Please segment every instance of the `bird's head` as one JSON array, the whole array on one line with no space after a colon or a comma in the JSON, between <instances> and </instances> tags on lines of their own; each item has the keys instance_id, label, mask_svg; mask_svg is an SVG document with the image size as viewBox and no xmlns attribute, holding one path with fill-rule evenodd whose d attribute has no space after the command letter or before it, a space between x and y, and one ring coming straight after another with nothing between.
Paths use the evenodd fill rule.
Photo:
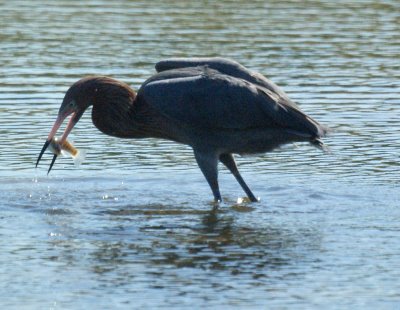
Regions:
<instances>
[{"instance_id":1,"label":"bird's head","mask_svg":"<svg viewBox=\"0 0 400 310\"><path fill-rule=\"evenodd\" d=\"M66 141L67 137L79 120L87 108L91 105L93 105L95 100L98 96L98 92L107 93L110 89L110 85L118 86L118 88L128 87L122 83L110 78L101 76L90 76L81 79L73 84L68 90L65 95L58 113L57 119L56 120L39 155L36 165L37 166L42 156L55 136L58 130L67 118L70 117L67 125L59 141L60 145ZM54 155L52 164L53 164L57 156L58 155ZM105 98L102 94L100 97Z\"/></svg>"},{"instance_id":2,"label":"bird's head","mask_svg":"<svg viewBox=\"0 0 400 310\"><path fill-rule=\"evenodd\" d=\"M60 143L64 142L71 131L83 114L86 109L92 104L90 96L90 89L87 84L87 78L84 78L75 83L69 88L64 97L61 105L59 109L57 118L48 136L47 141L51 141L51 140L56 134L58 130L65 120L70 117L69 121L60 139Z\"/></svg>"}]
</instances>

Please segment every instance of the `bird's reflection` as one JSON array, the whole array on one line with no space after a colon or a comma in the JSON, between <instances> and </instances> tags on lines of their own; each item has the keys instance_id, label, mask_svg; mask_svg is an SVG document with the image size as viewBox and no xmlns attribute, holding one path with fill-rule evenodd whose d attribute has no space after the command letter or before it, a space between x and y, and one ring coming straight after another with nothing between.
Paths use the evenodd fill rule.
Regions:
<instances>
[{"instance_id":1,"label":"bird's reflection","mask_svg":"<svg viewBox=\"0 0 400 310\"><path fill-rule=\"evenodd\" d=\"M110 217L107 227L95 232L86 231L81 233L85 234L89 244L90 269L95 274L103 274L111 272L119 274L118 279L123 282L132 280L136 276L133 270L137 267L149 270L153 273L162 273L165 269L186 267L207 270L225 271L232 275L243 274L249 275L254 279L267 276L273 270L285 268L306 257L319 243L318 233L299 229L298 231L277 225L258 227L250 223L246 224L237 220L238 215L234 208L226 208L206 210L195 210L188 207L179 210L175 207L159 205L150 205L146 206L130 206L102 212ZM71 259L73 247L66 247L67 241L56 244L64 249L58 253L65 258ZM76 255L77 260L82 259Z\"/></svg>"},{"instance_id":2,"label":"bird's reflection","mask_svg":"<svg viewBox=\"0 0 400 310\"><path fill-rule=\"evenodd\" d=\"M202 219L202 223L204 226L204 231L207 232L214 232L218 223L218 212L219 210L217 208L213 207L213 209L208 213L204 215Z\"/></svg>"}]
</instances>

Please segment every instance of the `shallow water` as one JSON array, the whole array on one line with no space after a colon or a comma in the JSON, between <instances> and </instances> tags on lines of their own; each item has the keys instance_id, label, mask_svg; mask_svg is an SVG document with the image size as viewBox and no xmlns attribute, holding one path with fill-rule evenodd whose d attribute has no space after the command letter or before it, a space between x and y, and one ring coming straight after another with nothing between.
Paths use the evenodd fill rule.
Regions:
<instances>
[{"instance_id":1,"label":"shallow water","mask_svg":"<svg viewBox=\"0 0 400 310\"><path fill-rule=\"evenodd\" d=\"M397 309L400 305L399 188L400 96L400 5L395 1L341 1L337 2L257 1L182 2L96 1L87 2L53 1L12 1L1 3L0 18L0 146L0 250L0 304L4 309L39 308L180 308L213 306L219 308L364 308ZM222 56L231 57L274 80L308 113L335 131L325 141L333 154L324 154L306 144L289 145L265 155L238 158L239 167L255 194L261 197L260 204L236 203L243 193L231 175L221 168L220 184L224 201L218 210L213 209L210 190L197 167L188 147L161 140L121 140L103 135L94 128L88 111L70 136L77 147L89 151L82 167L74 167L70 158L61 158L48 178L45 174L52 155L46 154L39 168L34 170L36 158L55 118L64 93L72 82L87 74L109 75L127 82L137 89L154 71L154 63L163 58L177 56Z\"/></svg>"}]
</instances>

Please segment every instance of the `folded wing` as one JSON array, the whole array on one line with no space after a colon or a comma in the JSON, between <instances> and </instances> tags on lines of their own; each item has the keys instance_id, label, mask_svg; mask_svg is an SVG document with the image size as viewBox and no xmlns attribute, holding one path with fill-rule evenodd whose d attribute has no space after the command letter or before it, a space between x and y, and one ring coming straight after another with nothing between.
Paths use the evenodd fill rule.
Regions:
<instances>
[{"instance_id":1,"label":"folded wing","mask_svg":"<svg viewBox=\"0 0 400 310\"><path fill-rule=\"evenodd\" d=\"M154 76L144 83L138 93L146 102L171 119L192 126L213 129L222 129L241 130L251 128L281 128L302 135L311 137L318 137L323 135L323 128L315 121L307 116L296 107L286 103L280 96L271 90L243 79L224 74L207 66L200 66L164 71Z\"/></svg>"},{"instance_id":2,"label":"folded wing","mask_svg":"<svg viewBox=\"0 0 400 310\"><path fill-rule=\"evenodd\" d=\"M161 72L174 69L178 69L201 66L206 66L227 75L245 80L255 85L258 85L271 91L279 97L287 102L287 103L296 107L295 103L291 101L285 93L275 83L263 76L263 75L248 69L236 61L230 59L218 57L213 57L211 58L174 58L162 60L155 65L157 72Z\"/></svg>"}]
</instances>

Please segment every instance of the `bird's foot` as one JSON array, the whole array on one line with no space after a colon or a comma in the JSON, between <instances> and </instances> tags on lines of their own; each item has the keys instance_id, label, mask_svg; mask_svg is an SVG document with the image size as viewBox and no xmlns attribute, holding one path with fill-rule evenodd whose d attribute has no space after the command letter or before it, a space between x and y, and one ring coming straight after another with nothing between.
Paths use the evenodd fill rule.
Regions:
<instances>
[{"instance_id":1,"label":"bird's foot","mask_svg":"<svg viewBox=\"0 0 400 310\"><path fill-rule=\"evenodd\" d=\"M214 210L218 209L220 205L222 202L222 200L220 199L214 199L212 203L211 204L213 208L213 210Z\"/></svg>"},{"instance_id":2,"label":"bird's foot","mask_svg":"<svg viewBox=\"0 0 400 310\"><path fill-rule=\"evenodd\" d=\"M257 197L257 198L253 196L254 197L239 197L237 200L237 204L248 203L254 202L258 202L260 201L260 197Z\"/></svg>"}]
</instances>

